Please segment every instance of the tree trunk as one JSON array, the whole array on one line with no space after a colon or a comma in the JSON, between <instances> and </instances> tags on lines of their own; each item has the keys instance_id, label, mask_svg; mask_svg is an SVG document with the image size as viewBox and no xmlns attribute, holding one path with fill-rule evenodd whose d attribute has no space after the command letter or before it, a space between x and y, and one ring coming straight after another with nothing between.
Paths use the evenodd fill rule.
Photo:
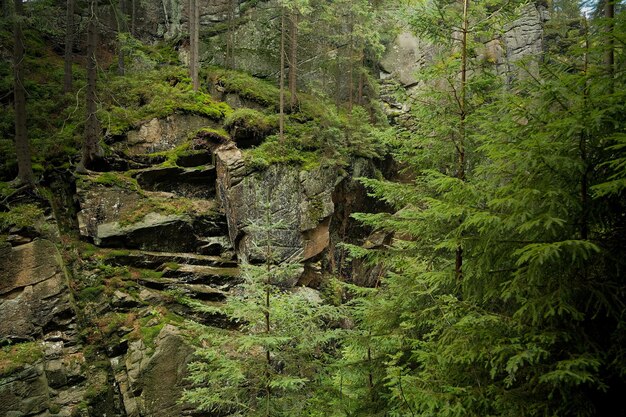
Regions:
<instances>
[{"instance_id":1,"label":"tree trunk","mask_svg":"<svg viewBox=\"0 0 626 417\"><path fill-rule=\"evenodd\" d=\"M468 18L469 0L463 0L463 16L461 54L461 80L459 104L460 110L460 136L456 144L457 152L457 178L462 181L465 181L465 168L466 164L465 155L466 129L466 122L467 110L466 106L467 84L467 73L468 25L469 23ZM456 249L455 270L455 274L457 282L461 282L463 278L462 266L463 264L463 247L459 244Z\"/></svg>"},{"instance_id":2,"label":"tree trunk","mask_svg":"<svg viewBox=\"0 0 626 417\"><path fill-rule=\"evenodd\" d=\"M284 6L281 10L281 29L280 52L280 98L279 111L280 115L279 124L279 138L281 142L284 142L284 129L285 119L284 115L285 99L284 85L285 81L285 11Z\"/></svg>"},{"instance_id":3,"label":"tree trunk","mask_svg":"<svg viewBox=\"0 0 626 417\"><path fill-rule=\"evenodd\" d=\"M297 58L298 36L298 11L294 10L291 14L290 25L290 40L289 63L289 79L290 101L290 107L292 112L295 112L298 104L297 95Z\"/></svg>"},{"instance_id":4,"label":"tree trunk","mask_svg":"<svg viewBox=\"0 0 626 417\"><path fill-rule=\"evenodd\" d=\"M605 0L604 14L607 21L606 26L607 35L605 40L606 42L606 50L604 59L606 68L610 83L609 86L612 92L613 86L613 81L615 69L615 59L614 36L614 28L615 0Z\"/></svg>"},{"instance_id":5,"label":"tree trunk","mask_svg":"<svg viewBox=\"0 0 626 417\"><path fill-rule=\"evenodd\" d=\"M118 75L125 75L125 63L123 47L123 36L120 35L127 33L126 14L126 0L119 0L119 5L120 13L118 23Z\"/></svg>"},{"instance_id":6,"label":"tree trunk","mask_svg":"<svg viewBox=\"0 0 626 417\"><path fill-rule=\"evenodd\" d=\"M133 36L136 36L136 0L131 0L131 24L130 31Z\"/></svg>"},{"instance_id":7,"label":"tree trunk","mask_svg":"<svg viewBox=\"0 0 626 417\"><path fill-rule=\"evenodd\" d=\"M199 91L199 78L198 74L199 68L199 8L197 0L190 0L189 5L189 21L190 43L190 74L192 81L193 91Z\"/></svg>"},{"instance_id":8,"label":"tree trunk","mask_svg":"<svg viewBox=\"0 0 626 417\"><path fill-rule=\"evenodd\" d=\"M66 19L65 49L64 54L64 92L70 92L73 87L72 55L74 39L74 0L67 0Z\"/></svg>"},{"instance_id":9,"label":"tree trunk","mask_svg":"<svg viewBox=\"0 0 626 417\"><path fill-rule=\"evenodd\" d=\"M97 69L96 50L98 43L98 36L96 24L97 16L97 0L91 0L89 7L89 18L87 31L87 81L86 100L87 116L84 141L82 151L82 159L78 170L83 170L91 166L96 157L100 155L99 138L99 125L96 112L97 112Z\"/></svg>"},{"instance_id":10,"label":"tree trunk","mask_svg":"<svg viewBox=\"0 0 626 417\"><path fill-rule=\"evenodd\" d=\"M231 69L235 69L234 54L234 27L236 14L237 0L230 0L228 16L228 29L226 41L226 52L225 63L226 67Z\"/></svg>"},{"instance_id":11,"label":"tree trunk","mask_svg":"<svg viewBox=\"0 0 626 417\"><path fill-rule=\"evenodd\" d=\"M31 184L35 181L32 169L31 154L27 135L26 104L26 96L23 81L24 57L24 40L22 30L22 0L14 0L14 20L13 24L14 46L13 64L14 76L14 93L15 127L15 146L18 165L18 172L17 181L24 183Z\"/></svg>"}]
</instances>

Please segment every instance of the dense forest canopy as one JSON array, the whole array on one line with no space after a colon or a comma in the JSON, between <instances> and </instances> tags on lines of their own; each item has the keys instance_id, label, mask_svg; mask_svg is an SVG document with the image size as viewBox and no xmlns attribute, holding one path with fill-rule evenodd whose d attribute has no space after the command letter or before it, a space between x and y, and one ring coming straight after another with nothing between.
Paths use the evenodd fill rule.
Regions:
<instances>
[{"instance_id":1,"label":"dense forest canopy","mask_svg":"<svg viewBox=\"0 0 626 417\"><path fill-rule=\"evenodd\" d=\"M90 347L88 355L112 357L111 339L131 343L157 344L153 316L186 329L193 352L178 373L185 375L177 405L201 416L626 416L626 249L626 5L620 0L582 2L571 0L271 0L267 1L3 0L0 34L0 239L8 253L36 236L56 241L69 268L74 309L91 308L97 300L115 311L114 299L127 310L106 321L93 311L80 317L80 343ZM147 305L136 300L140 284L169 291L163 304L140 317L127 308ZM36 338L0 334L6 364ZM72 415L107 415L92 404L107 404L104 394L94 394L72 405ZM77 212L112 188L118 199L84 221ZM189 279L201 270L222 286L194 297L198 282ZM148 236L157 215L163 217L163 231ZM198 238L199 230L218 230L221 237ZM176 251L195 254L182 268ZM141 267L124 263L135 255L141 249ZM23 355L19 367L42 357ZM124 415L147 415L125 405ZM0 366L0 378L15 369ZM103 222L114 208L116 221ZM120 290L131 294L120 302Z\"/></svg>"}]
</instances>

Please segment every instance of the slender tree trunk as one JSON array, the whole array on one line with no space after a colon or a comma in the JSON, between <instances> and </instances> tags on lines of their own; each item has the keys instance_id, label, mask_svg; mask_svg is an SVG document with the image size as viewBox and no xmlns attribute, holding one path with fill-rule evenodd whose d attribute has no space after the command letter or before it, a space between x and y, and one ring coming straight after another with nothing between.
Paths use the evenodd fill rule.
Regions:
<instances>
[{"instance_id":1,"label":"slender tree trunk","mask_svg":"<svg viewBox=\"0 0 626 417\"><path fill-rule=\"evenodd\" d=\"M65 51L64 52L64 92L70 92L73 87L72 55L74 39L74 0L67 0L66 17Z\"/></svg>"},{"instance_id":2,"label":"slender tree trunk","mask_svg":"<svg viewBox=\"0 0 626 417\"><path fill-rule=\"evenodd\" d=\"M469 0L463 0L463 15L461 55L461 76L460 99L459 103L460 109L460 136L456 144L457 150L457 178L462 181L465 181L465 168L466 164L465 155L466 131L466 127L467 107L466 103L467 89L467 60L468 38L468 18ZM462 282L463 276L462 268L463 262L463 247L459 244L456 249L455 270L455 275L458 282Z\"/></svg>"},{"instance_id":3,"label":"slender tree trunk","mask_svg":"<svg viewBox=\"0 0 626 417\"><path fill-rule=\"evenodd\" d=\"M350 15L349 30L348 60L348 110L352 112L353 104L354 89L353 58L353 51L354 47L353 42L353 33L354 27L353 18L352 14Z\"/></svg>"},{"instance_id":4,"label":"slender tree trunk","mask_svg":"<svg viewBox=\"0 0 626 417\"><path fill-rule=\"evenodd\" d=\"M605 0L604 14L607 21L606 26L607 35L606 38L606 50L604 60L610 82L609 87L613 92L613 81L615 69L615 65L614 28L615 24L614 20L615 8L615 0Z\"/></svg>"},{"instance_id":5,"label":"slender tree trunk","mask_svg":"<svg viewBox=\"0 0 626 417\"><path fill-rule=\"evenodd\" d=\"M291 12L290 27L290 40L289 63L289 79L290 101L290 107L292 112L295 112L298 103L297 94L297 67L298 29L298 25L299 15L297 9Z\"/></svg>"},{"instance_id":6,"label":"slender tree trunk","mask_svg":"<svg viewBox=\"0 0 626 417\"><path fill-rule=\"evenodd\" d=\"M199 78L198 74L199 68L199 9L198 0L189 0L189 20L190 42L190 74L192 81L193 91L199 91Z\"/></svg>"},{"instance_id":7,"label":"slender tree trunk","mask_svg":"<svg viewBox=\"0 0 626 417\"><path fill-rule=\"evenodd\" d=\"M266 232L266 270L267 276L265 286L266 284L265 299L265 330L268 337L270 336L271 332L270 299L272 282L271 261L272 257L271 236L268 225L271 224L271 214L269 206L266 210L266 223L268 228ZM266 417L270 417L271 387L271 352L269 348L266 351L266 382L265 386L266 396ZM268 197L268 205L271 201L271 191Z\"/></svg>"},{"instance_id":8,"label":"slender tree trunk","mask_svg":"<svg viewBox=\"0 0 626 417\"><path fill-rule=\"evenodd\" d=\"M281 10L281 29L280 52L280 96L279 111L280 115L279 124L279 138L281 142L284 142L284 132L285 116L284 112L285 102L285 93L284 89L285 79L285 11L284 6Z\"/></svg>"},{"instance_id":9,"label":"slender tree trunk","mask_svg":"<svg viewBox=\"0 0 626 417\"><path fill-rule=\"evenodd\" d=\"M360 51L359 69L358 90L357 97L357 101L358 105L363 105L364 85L364 52L362 47Z\"/></svg>"},{"instance_id":10,"label":"slender tree trunk","mask_svg":"<svg viewBox=\"0 0 626 417\"><path fill-rule=\"evenodd\" d=\"M231 69L235 69L234 54L234 33L235 29L234 26L236 14L237 0L230 0L229 8L228 21L228 29L226 41L226 54L225 61L226 67Z\"/></svg>"},{"instance_id":11,"label":"slender tree trunk","mask_svg":"<svg viewBox=\"0 0 626 417\"><path fill-rule=\"evenodd\" d=\"M87 48L87 81L86 100L87 116L82 154L82 158L79 170L85 169L89 167L100 153L99 140L99 125L97 117L97 67L96 50L98 43L98 34L96 25L97 21L97 8L98 4L97 0L91 0L89 6L89 12Z\"/></svg>"},{"instance_id":12,"label":"slender tree trunk","mask_svg":"<svg viewBox=\"0 0 626 417\"><path fill-rule=\"evenodd\" d=\"M22 6L22 0L14 0L14 19L13 24L14 46L13 62L14 88L15 132L15 146L18 165L18 174L17 178L19 182L30 184L34 183L34 175L32 169L31 154L27 135L26 104L26 94L23 82L24 56L24 40L22 30L22 19L23 15Z\"/></svg>"},{"instance_id":13,"label":"slender tree trunk","mask_svg":"<svg viewBox=\"0 0 626 417\"><path fill-rule=\"evenodd\" d=\"M130 31L133 36L136 36L136 0L131 0L131 24Z\"/></svg>"},{"instance_id":14,"label":"slender tree trunk","mask_svg":"<svg viewBox=\"0 0 626 417\"><path fill-rule=\"evenodd\" d=\"M125 75L125 63L123 47L123 36L120 35L127 33L126 10L126 0L119 0L119 4L120 14L118 24L118 75Z\"/></svg>"},{"instance_id":15,"label":"slender tree trunk","mask_svg":"<svg viewBox=\"0 0 626 417\"><path fill-rule=\"evenodd\" d=\"M8 20L9 19L11 18L12 7L10 3L10 0L2 0L2 14L4 18Z\"/></svg>"},{"instance_id":16,"label":"slender tree trunk","mask_svg":"<svg viewBox=\"0 0 626 417\"><path fill-rule=\"evenodd\" d=\"M579 145L581 161L583 166L583 170L580 183L581 199L581 220L580 231L581 239L585 240L588 239L589 229L589 175L591 167L588 158L587 143L589 139L584 127L580 131ZM585 44L584 63L583 72L584 70L585 83L583 91L583 114L586 118L588 104L589 92L588 74L589 66L589 38L588 23L587 19L583 16L583 25L585 32ZM587 125L585 122L583 126Z\"/></svg>"}]
</instances>

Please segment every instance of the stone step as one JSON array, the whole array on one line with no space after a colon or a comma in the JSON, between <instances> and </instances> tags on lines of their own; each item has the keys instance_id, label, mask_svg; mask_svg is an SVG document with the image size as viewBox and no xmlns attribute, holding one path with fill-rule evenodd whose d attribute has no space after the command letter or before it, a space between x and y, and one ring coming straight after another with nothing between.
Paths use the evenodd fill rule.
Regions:
<instances>
[{"instance_id":1,"label":"stone step","mask_svg":"<svg viewBox=\"0 0 626 417\"><path fill-rule=\"evenodd\" d=\"M185 283L173 278L149 278L145 277L137 280L138 283L144 287L161 291L168 290L178 290L189 297L206 301L223 301L226 297L226 292L220 289L214 288L210 286L201 284L193 284Z\"/></svg>"},{"instance_id":2,"label":"stone step","mask_svg":"<svg viewBox=\"0 0 626 417\"><path fill-rule=\"evenodd\" d=\"M175 278L182 282L193 284L203 284L222 289L228 289L241 282L240 278L240 271L238 267L221 267L205 265L197 265L181 264L183 265L167 266L162 269L164 278Z\"/></svg>"},{"instance_id":3,"label":"stone step","mask_svg":"<svg viewBox=\"0 0 626 417\"><path fill-rule=\"evenodd\" d=\"M168 263L185 265L204 266L208 266L220 268L237 268L237 260L225 258L219 256L205 255L183 252L165 252L134 250L110 250L108 257L108 263L120 266L128 266L147 269L161 269L166 268Z\"/></svg>"}]
</instances>

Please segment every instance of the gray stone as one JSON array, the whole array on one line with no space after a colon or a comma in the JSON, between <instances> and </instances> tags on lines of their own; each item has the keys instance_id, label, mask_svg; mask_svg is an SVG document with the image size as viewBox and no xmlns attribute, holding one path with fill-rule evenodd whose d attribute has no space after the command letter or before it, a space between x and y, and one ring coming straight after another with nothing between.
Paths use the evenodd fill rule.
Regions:
<instances>
[{"instance_id":1,"label":"gray stone","mask_svg":"<svg viewBox=\"0 0 626 417\"><path fill-rule=\"evenodd\" d=\"M68 324L74 319L66 284L67 280L58 249L51 241L39 239L30 243L13 248L2 248L0 255L0 290L0 338L20 340L34 339L60 326Z\"/></svg>"},{"instance_id":2,"label":"gray stone","mask_svg":"<svg viewBox=\"0 0 626 417\"><path fill-rule=\"evenodd\" d=\"M136 130L130 131L127 135L127 141L120 142L116 143L113 147L118 150L122 150L130 155L146 154L171 150L185 142L191 133L203 127L215 125L210 120L202 116L186 114L174 114L162 119L155 118L144 124Z\"/></svg>"},{"instance_id":3,"label":"gray stone","mask_svg":"<svg viewBox=\"0 0 626 417\"><path fill-rule=\"evenodd\" d=\"M283 165L272 165L263 171L251 172L247 170L240 151L232 146L226 146L216 151L217 185L219 199L226 214L230 239L240 257L250 261L263 261L269 257L275 260L306 260L319 254L327 247L329 219L334 209L332 198L333 190L343 177L336 168L321 167L310 171L305 171L293 166ZM273 225L270 238L272 253L267 253L267 232L263 230L269 214L269 223Z\"/></svg>"},{"instance_id":4,"label":"gray stone","mask_svg":"<svg viewBox=\"0 0 626 417\"><path fill-rule=\"evenodd\" d=\"M17 373L5 378L0 378L0 408L6 415L25 416L33 415L45 411L48 407L50 394L48 385L42 364L38 363L29 366Z\"/></svg>"}]
</instances>

